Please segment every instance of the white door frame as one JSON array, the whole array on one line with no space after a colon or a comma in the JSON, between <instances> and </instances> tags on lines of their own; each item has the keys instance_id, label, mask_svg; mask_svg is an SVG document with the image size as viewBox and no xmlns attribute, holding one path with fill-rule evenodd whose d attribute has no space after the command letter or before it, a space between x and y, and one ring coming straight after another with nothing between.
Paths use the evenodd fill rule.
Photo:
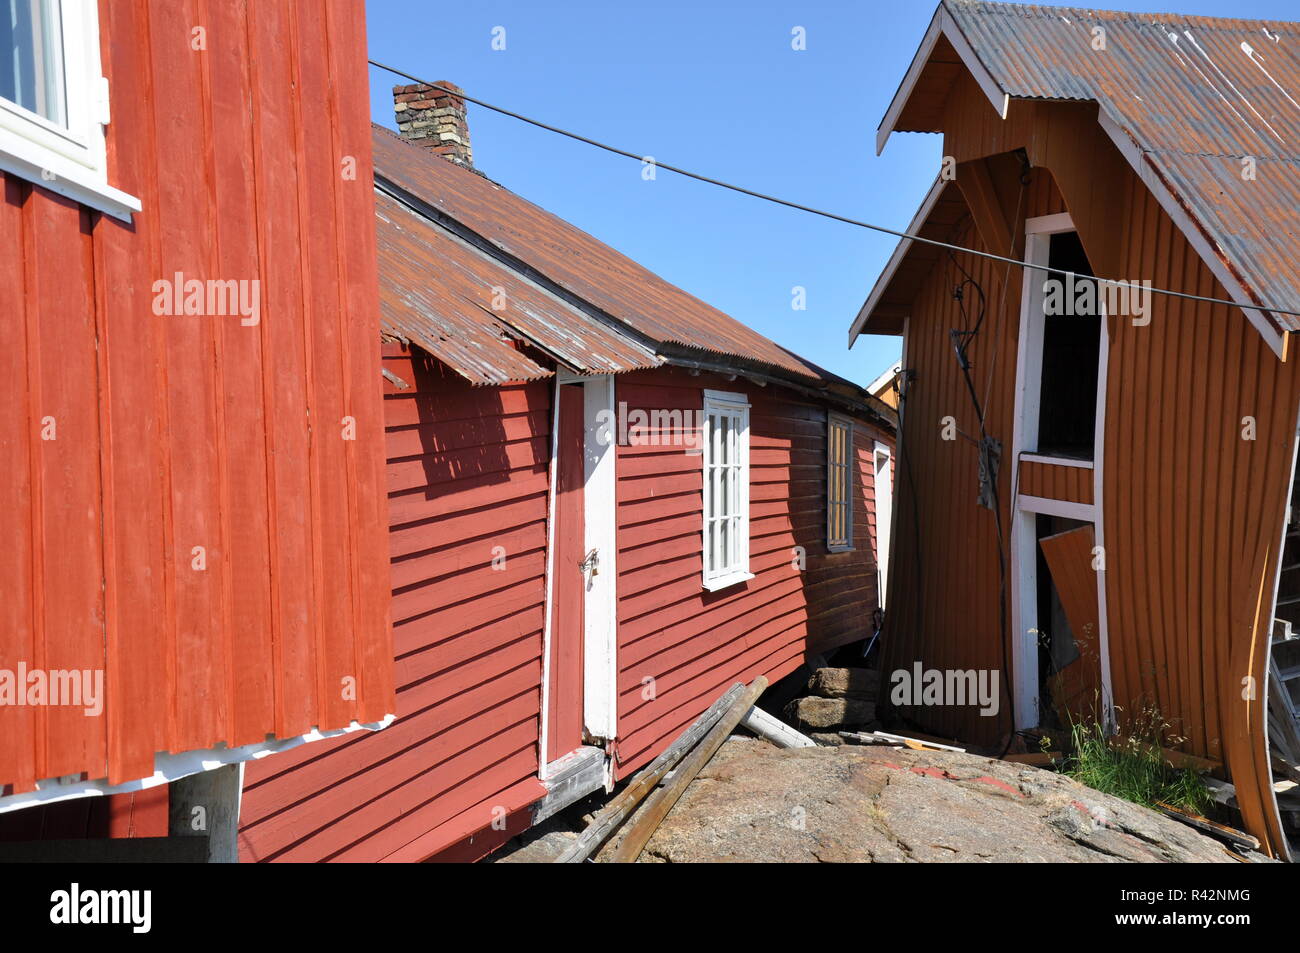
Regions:
<instances>
[{"instance_id":1,"label":"white door frame","mask_svg":"<svg viewBox=\"0 0 1300 953\"><path fill-rule=\"evenodd\" d=\"M879 581L878 601L881 608L885 608L892 531L893 473L893 454L889 445L875 440L873 452L873 488L876 512L876 558ZM882 475L885 489L882 493ZM882 456L885 462L882 468L881 462Z\"/></svg>"},{"instance_id":2,"label":"white door frame","mask_svg":"<svg viewBox=\"0 0 1300 953\"><path fill-rule=\"evenodd\" d=\"M559 371L554 382L548 506L545 612L542 679L539 771L542 781L549 777L545 754L549 735L550 663L554 593L555 501L558 474L559 388L566 384L583 383L584 401L584 554L596 549L598 573L589 576L584 608L584 675L583 722L587 736L611 741L617 734L617 565L615 497L616 427L614 400L615 387L612 375L581 376Z\"/></svg>"},{"instance_id":3,"label":"white door frame","mask_svg":"<svg viewBox=\"0 0 1300 953\"><path fill-rule=\"evenodd\" d=\"M1091 464L1062 460L1060 464L1093 470L1093 504L1081 504L1026 496L1019 493L1019 473L1022 459L1031 455L1041 462L1052 461L1036 454L1044 324L1041 289L1045 271L1027 268L1023 271L1013 425L1011 561L1012 643L1012 683L1016 730L1035 727L1038 721L1039 695L1037 577L1037 514L1052 515L1092 523L1099 561L1098 596L1099 644L1104 717L1110 730L1115 724L1109 645L1103 495L1104 457L1104 433L1110 336L1104 306L1101 315L1094 452ZM1026 219L1025 262L1030 264L1047 265L1051 235L1077 231L1068 212Z\"/></svg>"}]
</instances>

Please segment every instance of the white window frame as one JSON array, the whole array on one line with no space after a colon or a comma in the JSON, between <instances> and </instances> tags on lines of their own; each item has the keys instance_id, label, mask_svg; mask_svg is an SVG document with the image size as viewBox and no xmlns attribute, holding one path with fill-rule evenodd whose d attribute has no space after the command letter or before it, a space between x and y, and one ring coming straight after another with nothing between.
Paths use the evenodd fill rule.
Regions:
<instances>
[{"instance_id":1,"label":"white window frame","mask_svg":"<svg viewBox=\"0 0 1300 953\"><path fill-rule=\"evenodd\" d=\"M1037 454L1039 414L1038 404L1044 326L1042 270L1025 268L1022 284L1012 451L1015 468L1012 474L1013 514L1010 541L1012 627L1016 636L1012 642L1012 686L1017 730L1035 727L1038 721L1037 514L1053 515L1093 524L1095 545L1104 551L1106 518L1104 509L1105 429L1110 338L1107 314L1101 309L1096 418L1093 460L1083 461ZM1022 494L1019 488L1020 462L1026 459L1041 463L1089 468L1093 471L1093 504L1083 504L1045 499ZM1059 213L1025 220L1025 262L1043 265L1049 263L1050 235L1078 231L1069 213ZM1108 731L1116 725L1109 642L1108 572L1098 571L1099 644L1103 702Z\"/></svg>"},{"instance_id":2,"label":"white window frame","mask_svg":"<svg viewBox=\"0 0 1300 953\"><path fill-rule=\"evenodd\" d=\"M853 551L854 547L853 493L854 449L854 425L852 420L844 415L827 412L827 425L826 542L828 551L833 553ZM845 535L841 541L832 537L833 515L835 506L842 506L845 510ZM834 433L836 429L844 430L846 455L842 464L833 459ZM836 468L843 468L845 500L835 501L833 490Z\"/></svg>"},{"instance_id":3,"label":"white window frame","mask_svg":"<svg viewBox=\"0 0 1300 953\"><path fill-rule=\"evenodd\" d=\"M97 0L64 0L60 3L67 121L66 129L13 102L0 97L0 169L129 223L132 212L142 210L140 200L108 185L105 126L109 122L108 83L102 74Z\"/></svg>"},{"instance_id":4,"label":"white window frame","mask_svg":"<svg viewBox=\"0 0 1300 953\"><path fill-rule=\"evenodd\" d=\"M1018 350L1014 421L1015 461L1028 454L1040 461L1054 464L1079 465L1092 462L1039 453L1040 399L1044 340L1046 325L1043 284L1047 273L1040 268L1025 268L1022 280L1021 318ZM1058 213L1025 220L1025 262L1046 267L1050 259L1050 241L1053 235L1078 232L1069 213ZM1096 412L1100 421L1104 413L1104 393L1099 384ZM1103 348L1106 341L1106 317L1103 307L1101 317ZM1093 446L1093 461L1102 450L1099 446ZM1102 354L1099 364L1104 367L1106 354ZM1099 367L1099 382L1104 371Z\"/></svg>"},{"instance_id":5,"label":"white window frame","mask_svg":"<svg viewBox=\"0 0 1300 953\"><path fill-rule=\"evenodd\" d=\"M703 505L702 547L702 585L705 590L716 591L753 578L749 568L749 444L750 440L749 419L750 405L745 394L705 389L703 407L702 497ZM717 465L714 461L714 435L713 418L726 416L736 423L735 429L736 477L737 513L731 514L736 518L737 559L733 564L720 568L710 569L709 553L713 551L715 529L718 517L712 512L712 495L709 491L711 468Z\"/></svg>"}]
</instances>

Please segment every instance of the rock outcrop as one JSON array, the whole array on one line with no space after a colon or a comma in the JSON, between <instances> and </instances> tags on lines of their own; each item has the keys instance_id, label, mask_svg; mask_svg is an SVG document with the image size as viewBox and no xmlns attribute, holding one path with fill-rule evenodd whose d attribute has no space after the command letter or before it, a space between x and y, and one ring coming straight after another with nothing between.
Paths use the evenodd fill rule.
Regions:
<instances>
[{"instance_id":1,"label":"rock outcrop","mask_svg":"<svg viewBox=\"0 0 1300 953\"><path fill-rule=\"evenodd\" d=\"M764 742L734 738L727 742L679 801L647 845L641 862L751 861L756 862L1234 862L1221 844L1185 826L1137 805L1091 790L1064 776L1039 769L968 754L857 746L780 750Z\"/></svg>"}]
</instances>

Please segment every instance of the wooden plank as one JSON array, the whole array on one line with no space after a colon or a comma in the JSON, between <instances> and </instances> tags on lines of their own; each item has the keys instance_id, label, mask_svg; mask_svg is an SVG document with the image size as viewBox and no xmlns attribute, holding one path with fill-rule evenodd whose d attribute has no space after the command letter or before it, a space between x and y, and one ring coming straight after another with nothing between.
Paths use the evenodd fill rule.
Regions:
<instances>
[{"instance_id":1,"label":"wooden plank","mask_svg":"<svg viewBox=\"0 0 1300 953\"><path fill-rule=\"evenodd\" d=\"M816 747L816 742L758 707L752 707L741 720L742 725L759 736L781 748L793 748Z\"/></svg>"},{"instance_id":2,"label":"wooden plank","mask_svg":"<svg viewBox=\"0 0 1300 953\"><path fill-rule=\"evenodd\" d=\"M1252 851L1259 849L1260 843L1258 839L1250 835L1210 820L1202 816L1185 811L1163 802L1156 802L1157 809L1167 816L1180 821L1202 832Z\"/></svg>"},{"instance_id":3,"label":"wooden plank","mask_svg":"<svg viewBox=\"0 0 1300 953\"><path fill-rule=\"evenodd\" d=\"M1039 543L1065 614L1079 657L1049 678L1055 706L1064 723L1096 721L1103 713L1098 709L1106 703L1102 697L1101 654L1097 574L1092 568L1095 534L1091 524L1041 539Z\"/></svg>"},{"instance_id":4,"label":"wooden plank","mask_svg":"<svg viewBox=\"0 0 1300 953\"><path fill-rule=\"evenodd\" d=\"M958 163L956 169L956 181L975 222L984 246L998 254L1013 255L1013 233L994 186L987 159L975 159Z\"/></svg>"},{"instance_id":5,"label":"wooden plank","mask_svg":"<svg viewBox=\"0 0 1300 953\"><path fill-rule=\"evenodd\" d=\"M743 683L736 683L722 695L689 727L632 780L615 798L602 807L588 826L570 846L556 858L556 863L581 863L604 844L619 826L687 753L735 706L744 691Z\"/></svg>"},{"instance_id":6,"label":"wooden plank","mask_svg":"<svg viewBox=\"0 0 1300 953\"><path fill-rule=\"evenodd\" d=\"M649 797L633 819L613 854L611 862L622 863L634 862L659 825L697 775L711 759L748 711L767 688L767 679L760 676L753 681L674 771L672 778Z\"/></svg>"}]
</instances>

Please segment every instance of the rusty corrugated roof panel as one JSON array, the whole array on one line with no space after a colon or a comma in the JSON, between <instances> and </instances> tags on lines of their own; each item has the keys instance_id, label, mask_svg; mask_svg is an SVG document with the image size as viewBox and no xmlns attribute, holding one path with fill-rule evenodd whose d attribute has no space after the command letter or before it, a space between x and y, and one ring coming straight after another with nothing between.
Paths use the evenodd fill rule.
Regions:
<instances>
[{"instance_id":1,"label":"rusty corrugated roof panel","mask_svg":"<svg viewBox=\"0 0 1300 953\"><path fill-rule=\"evenodd\" d=\"M474 290L465 288L451 275L453 288L444 280L443 251L439 246L438 227L418 218L394 200L380 194L376 198L381 327L385 336L419 346L476 385L535 380L553 373L518 350L507 331L475 300Z\"/></svg>"},{"instance_id":2,"label":"rusty corrugated roof panel","mask_svg":"<svg viewBox=\"0 0 1300 953\"><path fill-rule=\"evenodd\" d=\"M526 341L573 370L588 373L614 373L657 366L661 363L651 352L612 329L600 325L571 306L540 289L381 191L376 197L381 285L381 313L385 334L418 345L476 384L538 379L552 373L516 347L516 340Z\"/></svg>"},{"instance_id":3,"label":"rusty corrugated roof panel","mask_svg":"<svg viewBox=\"0 0 1300 953\"><path fill-rule=\"evenodd\" d=\"M805 361L722 312L668 282L583 231L486 178L444 161L431 161L427 150L406 142L387 129L375 125L373 139L376 174L393 183L586 302L654 342L696 349L739 361L767 365L812 381L848 383L810 362Z\"/></svg>"},{"instance_id":4,"label":"rusty corrugated roof panel","mask_svg":"<svg viewBox=\"0 0 1300 953\"><path fill-rule=\"evenodd\" d=\"M1255 302L1300 311L1300 168L1300 24L1162 14L1144 14L986 2L982 0L942 0L965 39L1002 90L1012 98L1098 101L1103 117L1130 137L1142 161L1170 190ZM1300 318L1272 315L1282 330L1300 330ZM1256 178L1242 176L1245 157L1257 160ZM1105 50L1094 49L1094 27L1104 29Z\"/></svg>"}]
</instances>

